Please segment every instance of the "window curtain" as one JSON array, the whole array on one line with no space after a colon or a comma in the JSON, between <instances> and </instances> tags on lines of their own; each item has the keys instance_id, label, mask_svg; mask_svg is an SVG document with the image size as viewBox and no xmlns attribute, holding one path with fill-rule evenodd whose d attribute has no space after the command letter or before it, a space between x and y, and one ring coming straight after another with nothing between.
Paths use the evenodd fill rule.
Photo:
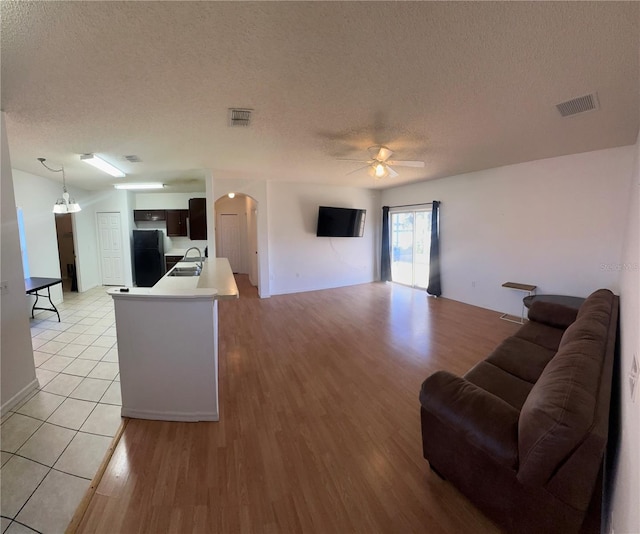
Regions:
<instances>
[{"instance_id":1,"label":"window curtain","mask_svg":"<svg viewBox=\"0 0 640 534\"><path fill-rule=\"evenodd\" d=\"M432 201L432 208L431 235L430 255L429 278L429 283L427 289L428 293L435 296L441 296L440 259L439 228L439 201Z\"/></svg>"},{"instance_id":2,"label":"window curtain","mask_svg":"<svg viewBox=\"0 0 640 534\"><path fill-rule=\"evenodd\" d=\"M382 209L383 214L382 223L382 233L381 256L381 281L391 281L391 267L390 246L389 207L385 205Z\"/></svg>"}]
</instances>

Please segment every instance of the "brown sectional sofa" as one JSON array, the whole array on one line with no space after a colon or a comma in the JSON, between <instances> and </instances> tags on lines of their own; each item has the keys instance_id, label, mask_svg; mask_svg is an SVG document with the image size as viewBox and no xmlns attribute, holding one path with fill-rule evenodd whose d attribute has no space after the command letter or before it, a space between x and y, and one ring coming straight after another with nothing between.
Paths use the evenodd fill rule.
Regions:
<instances>
[{"instance_id":1,"label":"brown sectional sofa","mask_svg":"<svg viewBox=\"0 0 640 534\"><path fill-rule=\"evenodd\" d=\"M569 533L592 528L585 519L589 506L598 511L601 470L607 437L612 373L618 322L618 297L605 288L589 296L579 310L542 302L534 302L529 311L529 321L462 377L443 371L436 372L423 382L420 394L423 453L434 471L453 484L479 508L509 533Z\"/></svg>"}]
</instances>

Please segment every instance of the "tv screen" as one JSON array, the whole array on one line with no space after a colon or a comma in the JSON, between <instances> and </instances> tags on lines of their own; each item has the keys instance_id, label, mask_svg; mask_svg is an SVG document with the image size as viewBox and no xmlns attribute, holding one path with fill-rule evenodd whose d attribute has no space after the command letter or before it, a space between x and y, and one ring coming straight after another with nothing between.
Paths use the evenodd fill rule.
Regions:
<instances>
[{"instance_id":1,"label":"tv screen","mask_svg":"<svg viewBox=\"0 0 640 534\"><path fill-rule=\"evenodd\" d=\"M317 230L317 236L322 237L362 237L364 229L366 210L360 209L339 208L333 207L319 206Z\"/></svg>"}]
</instances>

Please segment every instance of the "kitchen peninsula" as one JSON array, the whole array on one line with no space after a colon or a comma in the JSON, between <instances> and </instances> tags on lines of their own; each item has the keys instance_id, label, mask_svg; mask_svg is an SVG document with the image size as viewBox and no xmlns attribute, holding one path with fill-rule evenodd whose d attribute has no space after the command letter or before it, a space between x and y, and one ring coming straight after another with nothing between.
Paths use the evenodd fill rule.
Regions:
<instances>
[{"instance_id":1,"label":"kitchen peninsula","mask_svg":"<svg viewBox=\"0 0 640 534\"><path fill-rule=\"evenodd\" d=\"M114 299L122 397L122 417L175 421L219 421L218 388L218 300L238 298L239 294L228 260L224 258L210 258L203 264L200 276L174 276L176 270L194 268L194 262L180 262L151 288L112 288L107 291Z\"/></svg>"}]
</instances>

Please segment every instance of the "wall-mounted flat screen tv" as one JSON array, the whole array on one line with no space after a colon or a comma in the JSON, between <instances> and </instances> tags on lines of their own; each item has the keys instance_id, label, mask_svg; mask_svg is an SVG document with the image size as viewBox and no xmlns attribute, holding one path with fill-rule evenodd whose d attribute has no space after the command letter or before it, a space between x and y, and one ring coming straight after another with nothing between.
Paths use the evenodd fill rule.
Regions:
<instances>
[{"instance_id":1,"label":"wall-mounted flat screen tv","mask_svg":"<svg viewBox=\"0 0 640 534\"><path fill-rule=\"evenodd\" d=\"M317 230L317 236L322 237L362 237L364 230L366 210L362 209L355 209L319 206Z\"/></svg>"}]
</instances>

